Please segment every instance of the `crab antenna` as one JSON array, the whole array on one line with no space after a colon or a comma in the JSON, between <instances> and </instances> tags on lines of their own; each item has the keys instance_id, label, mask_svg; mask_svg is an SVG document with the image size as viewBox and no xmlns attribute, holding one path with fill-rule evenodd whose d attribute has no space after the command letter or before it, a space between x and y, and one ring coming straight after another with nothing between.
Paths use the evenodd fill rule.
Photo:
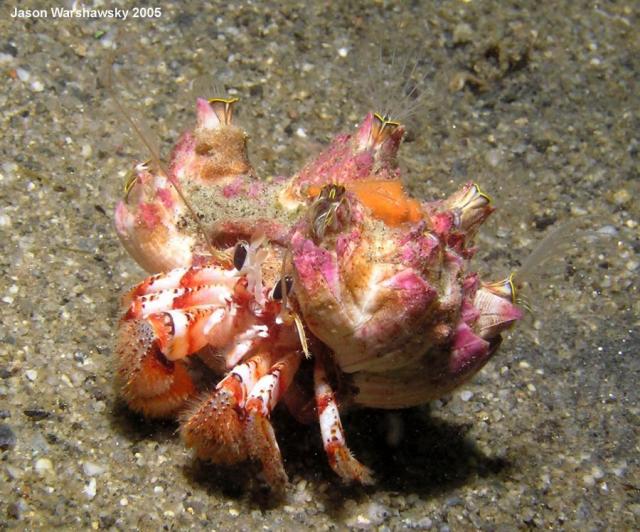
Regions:
<instances>
[{"instance_id":1,"label":"crab antenna","mask_svg":"<svg viewBox=\"0 0 640 532\"><path fill-rule=\"evenodd\" d=\"M142 140L151 157L151 161L154 165L172 185L188 210L204 240L209 251L214 258L221 261L228 261L229 259L226 254L216 249L208 237L195 211L187 199L175 177L171 175L166 166L161 160L159 148L151 139L144 122L134 119L132 113L127 111L124 105L115 94L114 88L114 80L116 77L113 71L113 66L115 55L115 50L112 50L108 55L101 73L100 78L105 88L116 106L118 111L138 137Z\"/></svg>"},{"instance_id":2,"label":"crab antenna","mask_svg":"<svg viewBox=\"0 0 640 532\"><path fill-rule=\"evenodd\" d=\"M301 317L289 305L288 294L285 277L287 260L290 256L291 252L288 248L284 254L282 262L280 279L282 296L281 313L281 317L284 321L289 319L293 319L296 327L297 332L301 345L303 351L307 359L311 359L311 354L308 346L308 342Z\"/></svg>"},{"instance_id":3,"label":"crab antenna","mask_svg":"<svg viewBox=\"0 0 640 532\"><path fill-rule=\"evenodd\" d=\"M304 354L307 359L311 359L311 354L308 347L308 343L301 317L294 311L290 309L290 313L294 321Z\"/></svg>"}]
</instances>

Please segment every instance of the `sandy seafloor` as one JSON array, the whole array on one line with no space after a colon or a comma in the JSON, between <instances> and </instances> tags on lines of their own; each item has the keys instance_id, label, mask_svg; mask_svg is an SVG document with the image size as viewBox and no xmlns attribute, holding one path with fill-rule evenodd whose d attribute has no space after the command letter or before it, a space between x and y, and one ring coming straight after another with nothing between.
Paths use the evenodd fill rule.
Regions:
<instances>
[{"instance_id":1,"label":"sandy seafloor","mask_svg":"<svg viewBox=\"0 0 640 532\"><path fill-rule=\"evenodd\" d=\"M639 143L639 9L635 1L550 3L531 8L528 2L337 2L313 7L291 0L284 3L161 3L162 16L154 20L74 19L11 19L15 1L0 5L1 206L0 361L0 529L212 530L361 529L505 530L526 529L583 530L631 529L640 527L638 274L640 270ZM290 174L335 133L350 131L368 109L367 95L383 85L384 71L367 44L418 61L419 103L400 157L413 193L420 198L441 197L473 178L494 198L498 210L483 228L477 267L497 278L516 268L546 231L575 219L586 232L570 234L556 261L543 268L534 289L527 293L533 314L507 337L500 352L469 385L429 407L388 415L374 411L356 411L344 417L348 440L358 457L376 471L377 485L366 488L342 486L325 462L317 426L300 426L281 410L274 418L291 485L284 502L270 500L251 465L225 469L194 462L175 434L175 424L145 422L125 409L114 393L112 354L121 293L144 274L122 250L112 225L112 213L132 161L147 158L97 84L98 73L113 42L120 47L116 62L127 84L115 87L122 100L145 116L167 152L181 130L193 122L189 83L203 75L240 97L240 119L251 135L251 157L262 176ZM399 92L389 88L380 105L399 99Z\"/></svg>"}]
</instances>

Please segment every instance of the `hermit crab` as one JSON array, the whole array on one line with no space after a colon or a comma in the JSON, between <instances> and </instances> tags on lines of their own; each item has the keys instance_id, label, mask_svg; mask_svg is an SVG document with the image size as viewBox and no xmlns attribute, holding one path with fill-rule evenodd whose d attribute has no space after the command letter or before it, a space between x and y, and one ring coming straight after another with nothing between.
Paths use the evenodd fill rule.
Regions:
<instances>
[{"instance_id":1,"label":"hermit crab","mask_svg":"<svg viewBox=\"0 0 640 532\"><path fill-rule=\"evenodd\" d=\"M396 409L419 405L442 396L471 378L489 360L500 344L502 332L523 316L516 304L513 277L497 282L482 281L469 267L475 233L493 210L489 197L474 183L468 183L447 199L428 202L409 197L405 190L395 158L405 130L401 124L379 114L369 113L354 133L336 136L328 148L290 179L259 180L247 156L247 135L232 121L236 98L196 99L196 127L181 136L166 167L157 160L135 166L114 215L117 232L126 250L151 275L125 295L116 351L120 393L131 409L149 417L178 417L184 442L201 458L220 464L234 464L247 460L258 461L268 484L277 492L285 489L287 477L269 416L281 401L291 409L311 411L317 420L330 467L346 482L372 483L372 472L349 452L340 418L341 409L359 406ZM199 379L192 363L196 356L219 377L213 386ZM297 382L304 367L313 378Z\"/></svg>"}]
</instances>

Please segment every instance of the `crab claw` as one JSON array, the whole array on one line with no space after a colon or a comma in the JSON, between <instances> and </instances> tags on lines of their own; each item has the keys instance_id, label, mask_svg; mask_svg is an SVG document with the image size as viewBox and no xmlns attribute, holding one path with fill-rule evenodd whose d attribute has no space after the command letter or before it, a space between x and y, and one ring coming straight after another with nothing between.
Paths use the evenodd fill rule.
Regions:
<instances>
[{"instance_id":1,"label":"crab claw","mask_svg":"<svg viewBox=\"0 0 640 532\"><path fill-rule=\"evenodd\" d=\"M479 363L484 364L488 359L487 355L489 351L490 344L472 331L472 330L465 322L459 324L455 332L451 346L451 354L449 358L449 368L451 375L460 375L476 368Z\"/></svg>"},{"instance_id":2,"label":"crab claw","mask_svg":"<svg viewBox=\"0 0 640 532\"><path fill-rule=\"evenodd\" d=\"M361 151L372 150L375 154L376 163L380 166L394 163L398 148L404 134L404 127L398 122L392 121L388 117L375 113L368 113L356 134L356 144Z\"/></svg>"}]
</instances>

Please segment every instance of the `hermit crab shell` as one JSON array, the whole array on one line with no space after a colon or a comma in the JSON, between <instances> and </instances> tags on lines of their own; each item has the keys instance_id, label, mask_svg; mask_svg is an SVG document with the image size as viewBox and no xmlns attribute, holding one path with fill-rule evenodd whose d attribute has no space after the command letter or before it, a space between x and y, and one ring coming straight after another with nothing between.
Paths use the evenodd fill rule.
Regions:
<instances>
[{"instance_id":1,"label":"hermit crab shell","mask_svg":"<svg viewBox=\"0 0 640 532\"><path fill-rule=\"evenodd\" d=\"M420 206L421 217L416 220L408 218L399 224L390 222L374 208L363 203L347 184L331 207L310 209L315 215L296 224L290 245L295 281L295 297L308 328L332 350L335 362L342 372L352 375L355 402L367 406L398 408L421 404L438 397L465 382L487 362L500 343L500 333L521 316L509 293L497 289L498 284L481 286L476 274L465 271L473 252L472 235L492 211L487 198L475 184L468 184L446 201ZM331 211L330 219L319 236L317 218Z\"/></svg>"}]
</instances>

